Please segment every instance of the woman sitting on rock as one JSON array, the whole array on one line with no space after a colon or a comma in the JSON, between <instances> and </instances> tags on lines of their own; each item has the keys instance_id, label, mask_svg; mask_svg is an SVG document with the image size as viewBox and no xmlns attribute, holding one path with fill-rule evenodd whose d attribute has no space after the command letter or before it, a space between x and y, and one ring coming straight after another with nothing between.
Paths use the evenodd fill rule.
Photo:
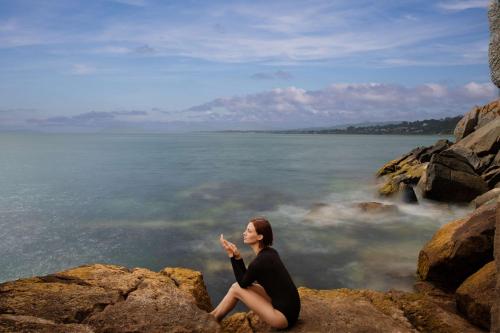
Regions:
<instances>
[{"instance_id":1,"label":"woman sitting on rock","mask_svg":"<svg viewBox=\"0 0 500 333\"><path fill-rule=\"evenodd\" d=\"M226 240L221 233L220 243L229 256L237 282L233 284L221 302L211 313L220 322L236 305L239 299L245 304L265 322L271 326L279 329L292 327L297 321L300 309L300 298L296 287L281 260L277 251L271 247L273 240L273 235L270 223L266 218L258 217L250 220L243 234L244 243L249 245L257 256L249 265L247 270L236 245Z\"/></svg>"}]
</instances>

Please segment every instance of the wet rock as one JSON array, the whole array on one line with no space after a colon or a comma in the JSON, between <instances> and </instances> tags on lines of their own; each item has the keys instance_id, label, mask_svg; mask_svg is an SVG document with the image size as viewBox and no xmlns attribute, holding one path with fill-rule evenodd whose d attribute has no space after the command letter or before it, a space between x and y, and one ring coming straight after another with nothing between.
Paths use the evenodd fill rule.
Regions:
<instances>
[{"instance_id":1,"label":"wet rock","mask_svg":"<svg viewBox=\"0 0 500 333\"><path fill-rule=\"evenodd\" d=\"M0 314L9 314L17 316L28 316L51 321L57 324L75 323L89 326L94 332L156 332L160 331L195 332L216 332L220 330L219 326L209 314L198 307L193 294L177 286L174 280L166 275L139 268L131 270L121 266L95 264L83 266L46 276L13 281L0 284Z\"/></svg>"},{"instance_id":2,"label":"wet rock","mask_svg":"<svg viewBox=\"0 0 500 333\"><path fill-rule=\"evenodd\" d=\"M356 204L355 204L362 212L377 213L393 213L398 211L398 209L396 205L390 204L385 204L377 202L361 202Z\"/></svg>"},{"instance_id":3,"label":"wet rock","mask_svg":"<svg viewBox=\"0 0 500 333\"><path fill-rule=\"evenodd\" d=\"M385 196L390 196L396 193L400 193L400 184L417 184L425 172L428 163L432 156L450 147L452 143L447 140L438 140L434 145L426 147L417 147L407 154L404 155L387 163L376 172L376 177L384 177L384 182L378 189L379 194Z\"/></svg>"},{"instance_id":4,"label":"wet rock","mask_svg":"<svg viewBox=\"0 0 500 333\"><path fill-rule=\"evenodd\" d=\"M422 280L435 282L440 288L453 291L468 277L493 259L493 246L495 227L496 204L489 204L480 207L466 217L447 224L437 231L432 238L419 253L417 273Z\"/></svg>"},{"instance_id":5,"label":"wet rock","mask_svg":"<svg viewBox=\"0 0 500 333\"><path fill-rule=\"evenodd\" d=\"M465 314L469 321L487 330L490 330L490 324L491 308L496 298L495 292L496 280L496 269L495 262L491 261L475 273L467 278L456 291L457 300L457 304L460 311Z\"/></svg>"},{"instance_id":6,"label":"wet rock","mask_svg":"<svg viewBox=\"0 0 500 333\"><path fill-rule=\"evenodd\" d=\"M423 197L439 201L454 202L469 202L478 196L490 190L487 184L475 171L469 163L467 159L453 150L448 149L432 157L426 170L425 182L421 188Z\"/></svg>"},{"instance_id":7,"label":"wet rock","mask_svg":"<svg viewBox=\"0 0 500 333\"><path fill-rule=\"evenodd\" d=\"M401 183L399 189L399 193L401 193L401 200L406 203L418 203L418 200L416 195L411 185L405 183Z\"/></svg>"}]
</instances>

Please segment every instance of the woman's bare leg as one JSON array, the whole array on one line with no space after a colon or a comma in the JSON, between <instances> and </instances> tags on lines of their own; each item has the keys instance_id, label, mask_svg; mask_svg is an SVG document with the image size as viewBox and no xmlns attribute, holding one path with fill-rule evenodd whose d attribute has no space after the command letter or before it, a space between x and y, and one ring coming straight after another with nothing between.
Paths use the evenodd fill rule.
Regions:
<instances>
[{"instance_id":1,"label":"woman's bare leg","mask_svg":"<svg viewBox=\"0 0 500 333\"><path fill-rule=\"evenodd\" d=\"M218 322L237 305L238 299L232 292L230 288L228 292L225 296L214 310L210 313L215 317ZM255 283L247 288L253 290L266 299L270 303L272 298L268 295L263 287L259 283Z\"/></svg>"},{"instance_id":2,"label":"woman's bare leg","mask_svg":"<svg viewBox=\"0 0 500 333\"><path fill-rule=\"evenodd\" d=\"M217 321L221 321L225 316L228 313L235 307L238 301L238 299L236 298L232 289L229 289L229 290L223 299L214 310L209 313L214 316Z\"/></svg>"},{"instance_id":3,"label":"woman's bare leg","mask_svg":"<svg viewBox=\"0 0 500 333\"><path fill-rule=\"evenodd\" d=\"M236 304L237 300L243 301L247 307L258 315L263 321L276 328L284 328L288 326L288 322L284 314L273 308L273 306L269 300L261 294L262 290L257 286L254 285L247 288L241 288L238 283L234 283L229 290L226 296L212 313L217 320L221 320L227 313L233 309ZM227 296L228 298L227 303L223 303ZM236 301L233 306L234 298ZM228 305L232 305L230 309Z\"/></svg>"}]
</instances>

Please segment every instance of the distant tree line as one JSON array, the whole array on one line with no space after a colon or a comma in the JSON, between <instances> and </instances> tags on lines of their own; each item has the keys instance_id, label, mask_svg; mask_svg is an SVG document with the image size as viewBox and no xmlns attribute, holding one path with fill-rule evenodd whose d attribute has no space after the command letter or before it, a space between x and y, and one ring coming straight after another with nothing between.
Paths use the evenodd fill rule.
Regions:
<instances>
[{"instance_id":1,"label":"distant tree line","mask_svg":"<svg viewBox=\"0 0 500 333\"><path fill-rule=\"evenodd\" d=\"M284 130L266 131L264 132L287 134L400 134L437 134L448 135L452 134L458 122L464 116L457 116L455 117L447 117L443 119L431 119L411 122L405 121L395 124L391 124L371 126L364 126L360 127L350 126L346 128L316 129L304 129Z\"/></svg>"}]
</instances>

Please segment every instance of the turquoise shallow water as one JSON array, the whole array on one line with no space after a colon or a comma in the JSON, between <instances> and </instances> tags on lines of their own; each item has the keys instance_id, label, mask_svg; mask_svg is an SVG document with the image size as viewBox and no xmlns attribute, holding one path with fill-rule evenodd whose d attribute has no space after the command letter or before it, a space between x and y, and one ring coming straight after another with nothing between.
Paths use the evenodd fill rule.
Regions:
<instances>
[{"instance_id":1,"label":"turquoise shallow water","mask_svg":"<svg viewBox=\"0 0 500 333\"><path fill-rule=\"evenodd\" d=\"M240 246L247 263L252 259L252 253L243 246L241 234L249 218L258 215L266 215L273 225L276 247L297 284L315 288L370 288L382 290L389 288L410 289L413 283L418 251L441 225L467 213L469 209L438 205L425 201L416 206L387 201L398 205L399 212L391 215L363 214L352 205L357 202L377 200L374 173L384 163L420 145L429 145L444 137L431 136L307 135L289 135L226 133L196 133L192 134L0 134L0 282L26 276L44 274L87 263L100 262L159 270L166 266L182 266L202 271L212 300L217 303L234 280L229 261L217 242L220 233Z\"/></svg>"}]
</instances>

